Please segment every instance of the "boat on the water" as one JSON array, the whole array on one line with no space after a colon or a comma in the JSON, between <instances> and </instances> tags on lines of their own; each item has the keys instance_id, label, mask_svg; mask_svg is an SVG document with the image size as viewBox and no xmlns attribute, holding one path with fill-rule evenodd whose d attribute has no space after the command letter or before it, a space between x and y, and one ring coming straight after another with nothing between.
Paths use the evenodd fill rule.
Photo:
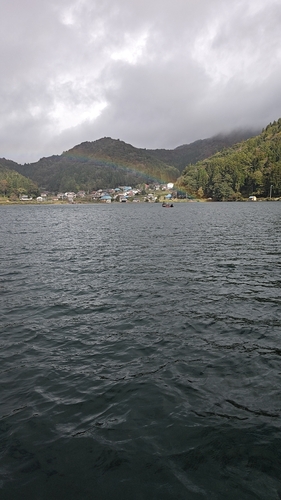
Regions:
<instances>
[{"instance_id":1,"label":"boat on the water","mask_svg":"<svg viewBox=\"0 0 281 500\"><path fill-rule=\"evenodd\" d=\"M173 204L171 204L163 202L162 205L163 208L173 208Z\"/></svg>"}]
</instances>

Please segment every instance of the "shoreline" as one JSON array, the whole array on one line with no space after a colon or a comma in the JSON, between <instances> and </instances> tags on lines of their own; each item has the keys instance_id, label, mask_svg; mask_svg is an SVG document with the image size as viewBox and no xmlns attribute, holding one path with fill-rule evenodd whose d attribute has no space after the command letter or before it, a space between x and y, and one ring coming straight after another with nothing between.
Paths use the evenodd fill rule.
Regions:
<instances>
[{"instance_id":1,"label":"shoreline","mask_svg":"<svg viewBox=\"0 0 281 500\"><path fill-rule=\"evenodd\" d=\"M118 202L114 201L110 203L108 203L97 201L80 201L71 203L67 201L54 201L50 200L42 202L38 202L37 200L27 201L17 201L6 199L0 199L0 206L11 206L9 205L18 206L44 206L55 205L59 206L66 205L103 205L122 204L122 202ZM180 199L170 200L173 204L192 203L249 203L268 202L276 202L281 201L281 198L266 198L258 199L253 201L246 198L239 200L226 200L218 201L220 200L200 199ZM157 204L161 205L163 201L153 202L149 202L142 200L138 200L137 202L131 201L127 201L126 204L147 203L153 204Z\"/></svg>"}]
</instances>

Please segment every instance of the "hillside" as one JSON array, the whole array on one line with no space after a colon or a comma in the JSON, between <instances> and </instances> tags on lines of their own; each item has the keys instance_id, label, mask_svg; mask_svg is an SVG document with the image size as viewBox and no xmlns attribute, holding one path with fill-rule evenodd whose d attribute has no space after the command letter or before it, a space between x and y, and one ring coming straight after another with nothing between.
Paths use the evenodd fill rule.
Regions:
<instances>
[{"instance_id":1,"label":"hillside","mask_svg":"<svg viewBox=\"0 0 281 500\"><path fill-rule=\"evenodd\" d=\"M156 181L161 182L176 181L180 173L177 169L153 157L145 149L138 149L122 141L105 138L92 142L85 142L60 155L40 159L39 162L16 166L17 171L36 182L40 187L53 192L64 191L77 191L82 190L89 191L114 187L121 185L130 185L134 186L140 183Z\"/></svg>"},{"instance_id":2,"label":"hillside","mask_svg":"<svg viewBox=\"0 0 281 500\"><path fill-rule=\"evenodd\" d=\"M281 196L281 118L276 122L270 123L262 133L256 136L215 154L209 158L186 167L177 182L177 185L191 193L201 197L210 197L216 200L232 200L251 195L255 195L258 197L268 197L270 192L275 197Z\"/></svg>"},{"instance_id":3,"label":"hillside","mask_svg":"<svg viewBox=\"0 0 281 500\"><path fill-rule=\"evenodd\" d=\"M40 188L53 192L77 191L82 190L89 191L124 185L130 185L135 186L140 183L161 182L175 182L186 165L207 157L215 152L246 138L254 133L244 131L197 141L191 144L179 146L173 150L149 150L137 148L120 140L115 140L107 137L91 142L85 142L59 155L42 158L37 162L23 165L19 165L8 160L3 160L6 167L14 170L36 182Z\"/></svg>"},{"instance_id":4,"label":"hillside","mask_svg":"<svg viewBox=\"0 0 281 500\"><path fill-rule=\"evenodd\" d=\"M18 165L10 160L0 159L0 196L14 197L17 198L23 194L34 197L39 195L38 186L33 182L16 171L11 167L18 167Z\"/></svg>"},{"instance_id":5,"label":"hillside","mask_svg":"<svg viewBox=\"0 0 281 500\"><path fill-rule=\"evenodd\" d=\"M227 134L221 134L214 136L214 137L196 141L192 143L179 146L172 150L159 149L153 150L147 150L153 157L158 159L173 166L182 172L187 165L192 164L209 157L225 148L231 147L235 144L245 140L258 134L261 131L246 130L241 131L237 131Z\"/></svg>"}]
</instances>

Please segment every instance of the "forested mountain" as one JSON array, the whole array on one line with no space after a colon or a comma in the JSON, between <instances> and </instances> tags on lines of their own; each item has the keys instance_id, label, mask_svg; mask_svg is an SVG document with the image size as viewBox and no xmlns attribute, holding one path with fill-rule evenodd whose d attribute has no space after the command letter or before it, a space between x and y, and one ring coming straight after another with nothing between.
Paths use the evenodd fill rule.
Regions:
<instances>
[{"instance_id":1,"label":"forested mountain","mask_svg":"<svg viewBox=\"0 0 281 500\"><path fill-rule=\"evenodd\" d=\"M249 136L250 132L237 132L223 136L218 136L178 147L173 150L149 150L136 148L122 141L106 137L93 142L85 142L76 146L63 154L40 159L38 162L22 165L6 160L5 166L17 171L37 183L40 188L53 192L77 191L82 190L89 191L124 185L136 185L144 182L148 183L152 181L161 182L175 182L183 168L190 163L206 157L219 150Z\"/></svg>"},{"instance_id":2,"label":"forested mountain","mask_svg":"<svg viewBox=\"0 0 281 500\"><path fill-rule=\"evenodd\" d=\"M227 134L220 134L210 138L199 140L189 144L182 145L172 150L161 149L151 150L147 151L154 157L177 168L181 173L187 165L192 164L209 157L222 149L230 147L237 143L245 140L258 134L261 130L240 130L242 131L237 131Z\"/></svg>"},{"instance_id":3,"label":"forested mountain","mask_svg":"<svg viewBox=\"0 0 281 500\"><path fill-rule=\"evenodd\" d=\"M39 193L37 185L29 179L23 176L16 171L11 169L12 165L17 167L19 166L15 163L4 159L0 159L0 195L5 196L18 198L19 196L24 194L30 196L38 196Z\"/></svg>"},{"instance_id":4,"label":"forested mountain","mask_svg":"<svg viewBox=\"0 0 281 500\"><path fill-rule=\"evenodd\" d=\"M260 134L243 142L239 143L228 149L225 149L208 158L193 164L187 166L178 180L176 184L191 193L201 197L210 197L216 200L232 200L251 195L255 195L259 197L268 197L270 192L275 197L281 196L281 117L279 120L269 124Z\"/></svg>"},{"instance_id":5,"label":"forested mountain","mask_svg":"<svg viewBox=\"0 0 281 500\"><path fill-rule=\"evenodd\" d=\"M37 183L40 187L54 192L63 191L77 191L82 190L89 191L114 187L121 185L136 185L140 183L155 181L161 182L176 181L180 174L177 169L154 157L144 149L138 149L122 141L104 138L93 142L85 142L60 155L41 159L36 163L17 165L17 170Z\"/></svg>"}]
</instances>

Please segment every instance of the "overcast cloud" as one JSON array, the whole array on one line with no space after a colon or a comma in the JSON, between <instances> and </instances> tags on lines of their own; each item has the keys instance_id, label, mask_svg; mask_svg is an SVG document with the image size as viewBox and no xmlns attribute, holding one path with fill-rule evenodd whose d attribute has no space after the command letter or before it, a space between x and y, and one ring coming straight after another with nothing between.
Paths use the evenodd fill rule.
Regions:
<instances>
[{"instance_id":1,"label":"overcast cloud","mask_svg":"<svg viewBox=\"0 0 281 500\"><path fill-rule=\"evenodd\" d=\"M105 136L123 140L137 147L156 148L171 148L234 129L244 127L261 128L281 116L281 0L42 0L0 0L1 9L0 52L1 63L0 84L0 156L20 162L37 161L40 157L58 154L84 141L93 141Z\"/></svg>"}]
</instances>

